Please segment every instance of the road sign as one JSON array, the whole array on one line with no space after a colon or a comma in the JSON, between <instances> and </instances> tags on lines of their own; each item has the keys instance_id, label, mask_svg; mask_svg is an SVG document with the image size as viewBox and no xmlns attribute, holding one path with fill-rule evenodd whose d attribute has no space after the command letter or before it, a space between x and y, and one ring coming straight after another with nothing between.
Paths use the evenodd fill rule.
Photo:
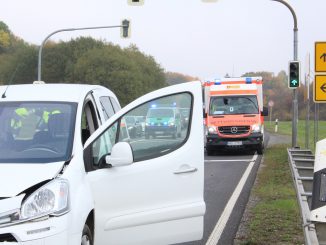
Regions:
<instances>
[{"instance_id":1,"label":"road sign","mask_svg":"<svg viewBox=\"0 0 326 245\"><path fill-rule=\"evenodd\" d=\"M314 93L314 101L317 103L325 103L326 101L326 75L315 75Z\"/></svg>"},{"instance_id":2,"label":"road sign","mask_svg":"<svg viewBox=\"0 0 326 245\"><path fill-rule=\"evenodd\" d=\"M315 42L315 72L326 72L326 42Z\"/></svg>"},{"instance_id":3,"label":"road sign","mask_svg":"<svg viewBox=\"0 0 326 245\"><path fill-rule=\"evenodd\" d=\"M274 105L274 101L272 100L271 99L268 103L269 108L270 107L273 107Z\"/></svg>"}]
</instances>

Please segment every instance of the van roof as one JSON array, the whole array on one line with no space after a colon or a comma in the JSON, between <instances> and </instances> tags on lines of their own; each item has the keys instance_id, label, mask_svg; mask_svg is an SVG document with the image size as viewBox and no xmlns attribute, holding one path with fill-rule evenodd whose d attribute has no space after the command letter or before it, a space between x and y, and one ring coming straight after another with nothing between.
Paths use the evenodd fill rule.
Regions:
<instances>
[{"instance_id":1,"label":"van roof","mask_svg":"<svg viewBox=\"0 0 326 245\"><path fill-rule=\"evenodd\" d=\"M102 89L106 89L105 87L96 85L74 84L69 84L57 83L55 84L34 84L12 85L6 85L0 86L0 102L7 101L51 101L74 102L78 102L83 101L85 97L91 90ZM1 98L4 93L5 91L5 98Z\"/></svg>"}]
</instances>

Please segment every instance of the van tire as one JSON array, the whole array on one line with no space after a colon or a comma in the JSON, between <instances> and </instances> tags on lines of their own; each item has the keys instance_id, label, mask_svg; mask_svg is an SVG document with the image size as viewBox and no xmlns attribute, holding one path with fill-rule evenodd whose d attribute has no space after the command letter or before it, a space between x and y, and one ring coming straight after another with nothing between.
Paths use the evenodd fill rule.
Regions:
<instances>
[{"instance_id":1,"label":"van tire","mask_svg":"<svg viewBox=\"0 0 326 245\"><path fill-rule=\"evenodd\" d=\"M89 224L85 224L83 230L81 240L81 245L93 245L93 236L91 231L88 225Z\"/></svg>"}]
</instances>

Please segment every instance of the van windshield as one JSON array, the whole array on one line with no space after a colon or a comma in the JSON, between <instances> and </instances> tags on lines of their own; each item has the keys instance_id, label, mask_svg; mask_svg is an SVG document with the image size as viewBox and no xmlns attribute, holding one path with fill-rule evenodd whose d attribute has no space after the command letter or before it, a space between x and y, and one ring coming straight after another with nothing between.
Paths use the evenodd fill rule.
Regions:
<instances>
[{"instance_id":1,"label":"van windshield","mask_svg":"<svg viewBox=\"0 0 326 245\"><path fill-rule=\"evenodd\" d=\"M212 115L226 115L247 114L258 114L259 112L257 98L255 95L243 95L239 96L219 96L211 97L210 104L209 114Z\"/></svg>"},{"instance_id":2,"label":"van windshield","mask_svg":"<svg viewBox=\"0 0 326 245\"><path fill-rule=\"evenodd\" d=\"M65 161L69 159L71 155L73 140L75 120L77 108L77 103L49 102L0 102L0 163L44 163L60 161Z\"/></svg>"}]
</instances>

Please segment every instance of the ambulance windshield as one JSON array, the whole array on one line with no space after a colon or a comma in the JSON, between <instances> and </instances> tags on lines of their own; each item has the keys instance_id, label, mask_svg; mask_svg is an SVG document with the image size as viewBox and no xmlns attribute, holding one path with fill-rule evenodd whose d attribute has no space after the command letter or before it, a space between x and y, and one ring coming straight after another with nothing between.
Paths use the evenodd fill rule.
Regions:
<instances>
[{"instance_id":1,"label":"ambulance windshield","mask_svg":"<svg viewBox=\"0 0 326 245\"><path fill-rule=\"evenodd\" d=\"M240 95L242 96L236 95L238 96L219 96L211 97L210 104L209 114L214 116L215 115L227 115L248 114L258 114L259 112L257 98L255 95Z\"/></svg>"},{"instance_id":2,"label":"ambulance windshield","mask_svg":"<svg viewBox=\"0 0 326 245\"><path fill-rule=\"evenodd\" d=\"M77 103L47 102L0 102L0 163L44 163L60 161L65 161L69 159L71 155L74 131L74 127L77 107Z\"/></svg>"}]
</instances>

